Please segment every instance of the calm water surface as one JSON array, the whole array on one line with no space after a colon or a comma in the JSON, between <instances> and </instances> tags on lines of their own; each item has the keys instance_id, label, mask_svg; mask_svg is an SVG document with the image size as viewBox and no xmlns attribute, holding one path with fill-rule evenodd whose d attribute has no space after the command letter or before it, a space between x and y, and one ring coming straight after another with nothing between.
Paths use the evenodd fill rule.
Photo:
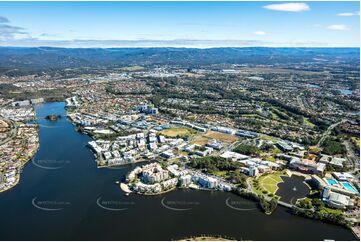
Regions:
<instances>
[{"instance_id":1,"label":"calm water surface","mask_svg":"<svg viewBox=\"0 0 361 242\"><path fill-rule=\"evenodd\" d=\"M0 194L0 240L174 240L196 235L221 235L241 240L322 240L326 239L343 240L354 240L355 238L350 231L340 227L292 215L280 206L270 217L259 211L254 203L229 193L186 190L179 190L160 196L142 196L134 195L126 196L114 182L122 179L132 166L115 169L97 169L93 155L85 145L91 139L87 136L77 133L72 125L65 117L64 103L47 103L36 107L37 115L40 126L40 148L33 161L27 163L23 170L20 183L10 191ZM43 118L48 114L59 114L64 117L54 123Z\"/></svg>"}]
</instances>

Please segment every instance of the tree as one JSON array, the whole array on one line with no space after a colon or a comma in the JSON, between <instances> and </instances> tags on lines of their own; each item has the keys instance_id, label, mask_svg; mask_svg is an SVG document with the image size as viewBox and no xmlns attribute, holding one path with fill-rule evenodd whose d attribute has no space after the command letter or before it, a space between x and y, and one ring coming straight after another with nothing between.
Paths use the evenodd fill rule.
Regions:
<instances>
[{"instance_id":1,"label":"tree","mask_svg":"<svg viewBox=\"0 0 361 242\"><path fill-rule=\"evenodd\" d=\"M276 208L278 203L276 198L272 198L272 199L268 201L269 200L265 199L263 195L260 195L260 205L263 211L267 214L271 214Z\"/></svg>"},{"instance_id":2,"label":"tree","mask_svg":"<svg viewBox=\"0 0 361 242\"><path fill-rule=\"evenodd\" d=\"M299 208L300 207L306 209L311 209L313 207L311 199L307 198L305 198L298 201Z\"/></svg>"},{"instance_id":3,"label":"tree","mask_svg":"<svg viewBox=\"0 0 361 242\"><path fill-rule=\"evenodd\" d=\"M240 185L238 186L242 188L247 188L248 184L247 186L247 180L246 182L247 176L245 174L241 173L240 172L238 168L237 170L236 170L230 174L229 180L233 183Z\"/></svg>"},{"instance_id":4,"label":"tree","mask_svg":"<svg viewBox=\"0 0 361 242\"><path fill-rule=\"evenodd\" d=\"M256 155L260 154L261 150L257 147L252 145L244 144L240 144L233 150L236 152L241 154L250 155Z\"/></svg>"},{"instance_id":5,"label":"tree","mask_svg":"<svg viewBox=\"0 0 361 242\"><path fill-rule=\"evenodd\" d=\"M346 154L346 149L344 145L339 141L328 138L324 141L323 146L324 147L323 152L324 153L328 155L342 154Z\"/></svg>"}]
</instances>

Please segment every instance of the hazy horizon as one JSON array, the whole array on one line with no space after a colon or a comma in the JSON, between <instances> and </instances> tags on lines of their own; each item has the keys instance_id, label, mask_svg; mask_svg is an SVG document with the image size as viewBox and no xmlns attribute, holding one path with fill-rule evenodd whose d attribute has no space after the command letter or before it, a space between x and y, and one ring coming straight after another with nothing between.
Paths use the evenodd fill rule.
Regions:
<instances>
[{"instance_id":1,"label":"hazy horizon","mask_svg":"<svg viewBox=\"0 0 361 242\"><path fill-rule=\"evenodd\" d=\"M194 48L241 47L353 47L358 48L360 44L359 3L355 1L309 2L269 2L264 2L0 2L0 46L29 47L37 47L41 46L75 48L144 48L161 47Z\"/></svg>"}]
</instances>

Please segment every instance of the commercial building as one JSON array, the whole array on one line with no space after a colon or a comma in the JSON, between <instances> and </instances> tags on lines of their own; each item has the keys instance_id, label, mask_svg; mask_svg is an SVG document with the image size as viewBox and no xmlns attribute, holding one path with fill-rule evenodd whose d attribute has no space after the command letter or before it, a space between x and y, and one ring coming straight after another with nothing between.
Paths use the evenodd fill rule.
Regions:
<instances>
[{"instance_id":1,"label":"commercial building","mask_svg":"<svg viewBox=\"0 0 361 242\"><path fill-rule=\"evenodd\" d=\"M277 146L284 152L289 152L293 150L293 148L288 144L284 142L280 141L276 143L276 147Z\"/></svg>"},{"instance_id":2,"label":"commercial building","mask_svg":"<svg viewBox=\"0 0 361 242\"><path fill-rule=\"evenodd\" d=\"M322 198L325 203L329 206L334 208L341 209L352 208L354 205L354 201L348 196L338 193L331 191L331 187L330 186L326 186L328 187L325 187L322 194Z\"/></svg>"},{"instance_id":3,"label":"commercial building","mask_svg":"<svg viewBox=\"0 0 361 242\"><path fill-rule=\"evenodd\" d=\"M181 176L179 179L179 183L180 187L187 187L191 184L192 180L192 176L188 174L187 175Z\"/></svg>"},{"instance_id":4,"label":"commercial building","mask_svg":"<svg viewBox=\"0 0 361 242\"><path fill-rule=\"evenodd\" d=\"M17 107L26 106L30 105L30 101L29 100L25 100L23 101L16 101L12 103L12 106Z\"/></svg>"},{"instance_id":5,"label":"commercial building","mask_svg":"<svg viewBox=\"0 0 361 242\"><path fill-rule=\"evenodd\" d=\"M256 166L252 166L250 167L249 168L249 176L253 177L258 175L259 173L259 171L257 167Z\"/></svg>"}]
</instances>

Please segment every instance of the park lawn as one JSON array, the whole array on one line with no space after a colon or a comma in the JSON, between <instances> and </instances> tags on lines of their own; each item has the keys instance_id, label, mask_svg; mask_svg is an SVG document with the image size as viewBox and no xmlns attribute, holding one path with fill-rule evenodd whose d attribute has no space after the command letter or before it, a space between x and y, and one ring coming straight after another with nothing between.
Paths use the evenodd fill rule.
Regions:
<instances>
[{"instance_id":1,"label":"park lawn","mask_svg":"<svg viewBox=\"0 0 361 242\"><path fill-rule=\"evenodd\" d=\"M260 177L259 180L259 186L270 193L274 194L277 192L278 188L278 184L283 182L283 180L281 177L282 174L280 173L274 173L264 176Z\"/></svg>"},{"instance_id":2,"label":"park lawn","mask_svg":"<svg viewBox=\"0 0 361 242\"><path fill-rule=\"evenodd\" d=\"M228 143L232 143L236 141L239 141L239 138L233 135L223 133L212 131L208 131L207 133L203 135L204 137L212 139L215 139L222 142Z\"/></svg>"},{"instance_id":3,"label":"park lawn","mask_svg":"<svg viewBox=\"0 0 361 242\"><path fill-rule=\"evenodd\" d=\"M197 133L198 132L192 129L188 128L181 127L183 128L171 128L160 131L159 134L164 135L164 136L173 138L178 137L188 137Z\"/></svg>"}]
</instances>

